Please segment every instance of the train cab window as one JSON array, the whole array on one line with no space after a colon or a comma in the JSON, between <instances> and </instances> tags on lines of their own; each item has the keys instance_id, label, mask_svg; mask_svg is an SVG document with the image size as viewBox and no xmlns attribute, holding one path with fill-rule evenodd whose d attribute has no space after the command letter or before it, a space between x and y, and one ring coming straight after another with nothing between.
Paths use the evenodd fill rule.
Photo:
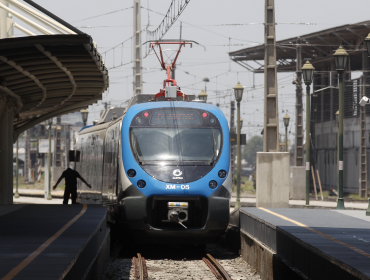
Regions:
<instances>
[{"instance_id":1,"label":"train cab window","mask_svg":"<svg viewBox=\"0 0 370 280\"><path fill-rule=\"evenodd\" d=\"M221 130L217 128L168 128L152 127L142 128L136 127L131 129L130 135L131 147L135 156L140 162L151 161L172 161L177 162L192 161L213 161L217 160L221 146Z\"/></svg>"}]
</instances>

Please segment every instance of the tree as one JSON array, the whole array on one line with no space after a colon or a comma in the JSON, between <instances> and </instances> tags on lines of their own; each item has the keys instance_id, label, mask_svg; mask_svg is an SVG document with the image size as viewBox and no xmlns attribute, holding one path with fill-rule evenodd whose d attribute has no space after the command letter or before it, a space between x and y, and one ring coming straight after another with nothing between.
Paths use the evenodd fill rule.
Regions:
<instances>
[{"instance_id":1,"label":"tree","mask_svg":"<svg viewBox=\"0 0 370 280\"><path fill-rule=\"evenodd\" d=\"M256 157L257 152L262 152L263 150L263 137L259 136L254 136L246 143L248 144L244 147L243 152L242 158L246 160L250 166L251 164L253 167L256 163Z\"/></svg>"}]
</instances>

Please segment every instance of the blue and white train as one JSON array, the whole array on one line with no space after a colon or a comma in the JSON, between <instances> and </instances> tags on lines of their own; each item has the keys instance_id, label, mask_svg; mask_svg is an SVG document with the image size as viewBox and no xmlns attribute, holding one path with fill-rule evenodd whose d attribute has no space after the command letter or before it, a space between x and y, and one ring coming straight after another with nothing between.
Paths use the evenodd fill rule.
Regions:
<instances>
[{"instance_id":1,"label":"blue and white train","mask_svg":"<svg viewBox=\"0 0 370 280\"><path fill-rule=\"evenodd\" d=\"M195 97L189 97L187 101L180 98L168 101L157 101L150 95L141 95L133 98L120 117L115 117L114 109L107 110L99 123L93 126L83 128L79 134L76 150L80 151L80 161L76 163L76 169L92 186L91 190L83 184L78 184L78 199L84 203L102 203L107 207L109 221L126 230L140 242L213 243L224 233L229 221L229 206L232 180L230 160L230 140L228 124L224 115L218 107L208 104L189 100Z\"/></svg>"}]
</instances>

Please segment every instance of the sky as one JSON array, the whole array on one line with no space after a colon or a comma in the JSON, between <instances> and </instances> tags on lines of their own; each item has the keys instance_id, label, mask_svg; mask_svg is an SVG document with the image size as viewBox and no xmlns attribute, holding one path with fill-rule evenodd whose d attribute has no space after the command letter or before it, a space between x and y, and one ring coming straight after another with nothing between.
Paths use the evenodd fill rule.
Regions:
<instances>
[{"instance_id":1,"label":"sky","mask_svg":"<svg viewBox=\"0 0 370 280\"><path fill-rule=\"evenodd\" d=\"M206 87L203 78L207 77L211 80L207 85L208 101L214 104L219 103L226 117L230 118L230 101L234 99L232 89L239 81L245 88L241 109L241 116L244 121L242 132L247 134L248 139L254 135L260 135L263 125L263 74L253 74L229 59L229 52L261 44L264 40L264 0L230 0L226 1L214 0L191 0L182 14L164 37L164 39L178 39L180 35L180 20L182 24L182 38L195 41L204 46L206 50L201 46L195 45L191 48L187 47L182 50L177 62L176 81L185 94L198 94ZM106 66L109 70L110 86L102 101L89 107L89 123L99 118L99 112L103 107L102 102L109 102L113 106L124 106L126 101L133 96L132 83L132 48L131 37L133 33L133 1L111 0L100 1L94 0L36 0L34 1L91 36L105 59ZM325 0L298 1L294 0L275 0L276 8L276 28L277 40L302 35L345 24L369 20L370 0L341 1ZM284 127L282 119L285 114L290 115L289 140L294 141L295 106L295 87L292 83L295 73L278 73L278 82L280 133L284 136ZM158 93L166 76L154 54L144 58L146 49L143 45L143 93L148 94ZM149 30L154 31L162 20L173 0L141 0L142 30L149 24ZM147 40L145 30L142 34L142 44ZM20 31L15 31L15 36L23 36ZM172 55L174 51L167 51L166 55ZM26 25L15 18L20 25ZM120 67L115 67L121 64L126 64Z\"/></svg>"}]
</instances>

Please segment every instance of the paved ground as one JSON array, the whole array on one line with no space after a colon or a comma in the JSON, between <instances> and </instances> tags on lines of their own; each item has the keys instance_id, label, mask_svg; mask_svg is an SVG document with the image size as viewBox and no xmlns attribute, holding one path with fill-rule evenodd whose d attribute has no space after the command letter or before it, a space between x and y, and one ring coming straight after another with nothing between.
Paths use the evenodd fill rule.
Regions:
<instances>
[{"instance_id":1,"label":"paved ground","mask_svg":"<svg viewBox=\"0 0 370 280\"><path fill-rule=\"evenodd\" d=\"M335 209L337 205L337 203L328 201L311 200L310 202L310 206L314 208L326 208ZM345 201L345 205L346 209L365 210L367 209L368 205L368 203L346 202ZM256 203L256 198L245 198L241 197L241 203L243 207L255 207ZM290 200L289 203L290 207L304 208L305 204L305 200ZM231 200L231 206L235 206L236 199L234 196Z\"/></svg>"},{"instance_id":2,"label":"paved ground","mask_svg":"<svg viewBox=\"0 0 370 280\"><path fill-rule=\"evenodd\" d=\"M13 201L14 204L62 204L63 191L53 191L51 192L53 199L51 200L47 200L43 198L44 194L44 190L35 190L19 189L20 198L14 198ZM336 202L316 200L310 200L310 206L314 208L326 208L335 209L337 204ZM256 202L256 198L251 195L242 195L241 199L241 203L243 207L255 207ZM359 210L366 210L368 206L368 203L349 202L345 202L346 209ZM305 204L305 200L289 200L290 207L304 208ZM234 207L237 198L233 195L231 202L231 206Z\"/></svg>"},{"instance_id":3,"label":"paved ground","mask_svg":"<svg viewBox=\"0 0 370 280\"><path fill-rule=\"evenodd\" d=\"M56 198L51 199L53 200L48 200L44 198L34 197L29 197L21 196L18 198L13 198L13 204L62 204L63 200L64 199ZM71 204L71 201L69 201L69 204Z\"/></svg>"},{"instance_id":4,"label":"paved ground","mask_svg":"<svg viewBox=\"0 0 370 280\"><path fill-rule=\"evenodd\" d=\"M28 196L43 197L44 195L44 190L40 190L26 189L19 189L18 192L21 195L19 196L25 195L23 196ZM60 190L53 191L53 190L51 191L52 197L56 197L61 198L63 197L64 191ZM15 190L14 191L15 193Z\"/></svg>"}]
</instances>

